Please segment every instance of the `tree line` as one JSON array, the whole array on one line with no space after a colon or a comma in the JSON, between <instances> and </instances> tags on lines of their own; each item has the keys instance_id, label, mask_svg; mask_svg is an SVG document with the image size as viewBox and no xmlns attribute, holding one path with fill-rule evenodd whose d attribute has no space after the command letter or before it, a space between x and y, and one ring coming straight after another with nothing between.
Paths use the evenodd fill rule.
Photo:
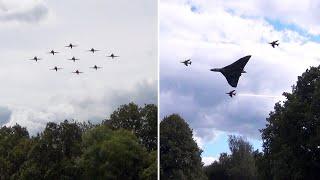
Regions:
<instances>
[{"instance_id":1,"label":"tree line","mask_svg":"<svg viewBox=\"0 0 320 180\"><path fill-rule=\"evenodd\" d=\"M48 122L44 130L36 135L31 137L26 128L17 124L11 127L4 126L0 130L0 180L15 179L48 179L57 180L94 179L127 180L152 180L157 179L157 105L150 104L140 107L133 103L121 106L110 115L110 117L104 120L99 124L93 124L89 122L82 123L73 121L66 120L60 123Z\"/></svg>"},{"instance_id":2,"label":"tree line","mask_svg":"<svg viewBox=\"0 0 320 180\"><path fill-rule=\"evenodd\" d=\"M280 180L288 179L297 180L313 180L320 179L320 67L311 67L299 77L295 85L292 86L292 93L282 93L286 97L285 101L276 103L273 110L266 119L266 126L260 130L262 142L262 151L254 150L252 146L244 137L231 135L228 140L230 153L221 153L219 159L208 166L204 167L201 161L201 150L193 139L191 130L185 120L176 114L165 117L160 124L160 159L161 163L160 172L161 179L168 180L180 179L183 180Z\"/></svg>"}]
</instances>

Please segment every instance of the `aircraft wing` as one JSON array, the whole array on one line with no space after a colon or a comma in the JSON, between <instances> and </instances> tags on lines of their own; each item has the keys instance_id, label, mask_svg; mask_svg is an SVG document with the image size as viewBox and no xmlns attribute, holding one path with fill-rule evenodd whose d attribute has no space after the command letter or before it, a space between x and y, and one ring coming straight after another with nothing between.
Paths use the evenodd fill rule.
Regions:
<instances>
[{"instance_id":1,"label":"aircraft wing","mask_svg":"<svg viewBox=\"0 0 320 180\"><path fill-rule=\"evenodd\" d=\"M228 82L232 87L237 87L238 82L242 72L245 66L251 57L250 55L248 56L244 56L246 57L241 58L235 62L223 68L222 69L221 73L224 75Z\"/></svg>"},{"instance_id":2,"label":"aircraft wing","mask_svg":"<svg viewBox=\"0 0 320 180\"><path fill-rule=\"evenodd\" d=\"M247 56L246 56L242 58L241 58L235 62L223 68L225 71L230 72L235 72L240 71L240 73L242 72L245 66L251 57L251 55Z\"/></svg>"},{"instance_id":3,"label":"aircraft wing","mask_svg":"<svg viewBox=\"0 0 320 180\"><path fill-rule=\"evenodd\" d=\"M241 71L237 72L232 72L234 73L230 72L232 73L222 72L222 73L225 77L229 84L230 85L235 88L236 87L237 87L238 82L241 75Z\"/></svg>"}]
</instances>

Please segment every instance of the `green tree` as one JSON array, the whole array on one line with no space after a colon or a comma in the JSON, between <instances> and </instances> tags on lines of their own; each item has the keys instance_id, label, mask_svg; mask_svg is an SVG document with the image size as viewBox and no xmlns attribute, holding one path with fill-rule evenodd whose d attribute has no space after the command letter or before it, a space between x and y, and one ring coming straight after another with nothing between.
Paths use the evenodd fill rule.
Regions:
<instances>
[{"instance_id":1,"label":"green tree","mask_svg":"<svg viewBox=\"0 0 320 180\"><path fill-rule=\"evenodd\" d=\"M29 135L27 130L19 125L16 124L15 126L11 127L5 127L5 126L0 129L0 179L10 179L11 176L19 170L22 165L27 159L27 154L32 145L28 140L29 140Z\"/></svg>"},{"instance_id":2,"label":"green tree","mask_svg":"<svg viewBox=\"0 0 320 180\"><path fill-rule=\"evenodd\" d=\"M157 159L157 151L153 151L149 153L148 164L148 165L143 171L141 176L141 180L153 180L157 179L157 173L158 169L157 166L158 168L157 164L158 166Z\"/></svg>"},{"instance_id":3,"label":"green tree","mask_svg":"<svg viewBox=\"0 0 320 180\"><path fill-rule=\"evenodd\" d=\"M192 130L190 129L188 124L178 115L174 114L164 118L160 124L160 157L161 179L166 180L174 180L178 179L185 180L200 180L207 179L205 175L202 168L201 156L201 151L197 145L193 138Z\"/></svg>"},{"instance_id":4,"label":"green tree","mask_svg":"<svg viewBox=\"0 0 320 180\"><path fill-rule=\"evenodd\" d=\"M28 131L24 128L18 125L11 127L0 127L0 179L19 179L30 180L59 179L63 180L80 179L94 179L141 180L153 180L157 178L157 151L152 149L156 148L157 120L157 109L155 105L147 105L142 108L136 107L132 102L131 104L122 106L112 114L113 119L107 122L113 122L114 127L107 123L103 125L99 124L94 125L89 122L81 123L66 121L59 123L48 122L43 132L39 133L35 136L29 137ZM125 122L126 117L138 120L135 123ZM121 125L117 127L117 119ZM139 135L138 139L135 134ZM146 148L150 148L148 152Z\"/></svg>"},{"instance_id":5,"label":"green tree","mask_svg":"<svg viewBox=\"0 0 320 180\"><path fill-rule=\"evenodd\" d=\"M207 175L209 179L234 180L252 180L256 179L257 172L255 164L254 154L252 145L243 138L244 137L239 136L239 137L231 135L228 140L229 144L230 154L224 153L220 154L219 162L216 161L209 166L205 168Z\"/></svg>"},{"instance_id":6,"label":"green tree","mask_svg":"<svg viewBox=\"0 0 320 180\"><path fill-rule=\"evenodd\" d=\"M299 77L296 85L292 87L292 93L284 93L284 96L288 99L282 103L284 104L277 103L267 119L266 127L262 130L263 148L265 161L269 164L270 168L266 170L271 171L264 174L271 174L272 179L318 179L320 175L320 93L320 67L312 67Z\"/></svg>"},{"instance_id":7,"label":"green tree","mask_svg":"<svg viewBox=\"0 0 320 180\"><path fill-rule=\"evenodd\" d=\"M152 104L145 105L144 107L140 107L133 103L129 103L121 106L109 116L111 117L105 121L104 124L108 125L114 129L126 129L134 132L144 146L150 151L157 150L157 106Z\"/></svg>"},{"instance_id":8,"label":"green tree","mask_svg":"<svg viewBox=\"0 0 320 180\"><path fill-rule=\"evenodd\" d=\"M84 179L108 179L123 180L138 180L147 164L146 158L148 157L147 151L139 144L138 140L135 135L130 132L125 130L121 130L113 131L109 129L105 126L101 126L90 130L84 134L83 140L84 142L84 152L81 158L80 163L82 168L84 172Z\"/></svg>"},{"instance_id":9,"label":"green tree","mask_svg":"<svg viewBox=\"0 0 320 180\"><path fill-rule=\"evenodd\" d=\"M16 176L20 179L70 179L74 178L79 177L79 169L76 165L75 160L80 157L81 153L80 148L82 139L81 138L81 130L77 123L65 121L59 124L48 122L44 131L37 137L32 140L35 143L28 153L28 161L26 161L20 171Z\"/></svg>"}]
</instances>

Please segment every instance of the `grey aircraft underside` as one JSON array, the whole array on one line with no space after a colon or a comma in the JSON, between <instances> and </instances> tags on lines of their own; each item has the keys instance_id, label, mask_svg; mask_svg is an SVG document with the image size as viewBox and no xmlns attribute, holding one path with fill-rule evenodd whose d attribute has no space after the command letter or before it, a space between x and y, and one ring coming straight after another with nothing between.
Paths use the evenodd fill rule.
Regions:
<instances>
[{"instance_id":1,"label":"grey aircraft underside","mask_svg":"<svg viewBox=\"0 0 320 180\"><path fill-rule=\"evenodd\" d=\"M210 69L210 71L219 72L220 72L224 75L230 86L235 87L233 88L237 87L239 79L242 73L246 73L244 70L244 68L247 63L251 57L251 55L249 55L244 57L229 65L222 68L218 68Z\"/></svg>"}]
</instances>

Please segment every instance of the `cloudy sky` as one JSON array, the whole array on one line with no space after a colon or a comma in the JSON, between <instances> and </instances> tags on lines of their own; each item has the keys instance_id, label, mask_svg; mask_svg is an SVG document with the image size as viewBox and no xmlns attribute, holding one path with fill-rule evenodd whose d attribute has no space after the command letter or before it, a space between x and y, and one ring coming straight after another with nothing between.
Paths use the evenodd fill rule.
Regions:
<instances>
[{"instance_id":1,"label":"cloudy sky","mask_svg":"<svg viewBox=\"0 0 320 180\"><path fill-rule=\"evenodd\" d=\"M244 136L257 148L261 149L261 138L258 130L264 127L266 118L276 102L283 101L282 92L290 92L297 79L308 67L319 65L320 49L320 14L318 10L320 6L320 1L314 0L299 1L295 0L280 1L276 0L188 0L162 0L159 5L160 19L160 107L160 116L163 117L172 113L178 113L186 120L194 130L197 142L204 151L202 155L204 163L208 164L219 157L220 152L228 152L227 138L230 133ZM232 99L228 97L225 93L233 89L220 73L210 72L209 69L228 65L246 55L252 56L245 69L248 73L241 76L237 89L238 96ZM179 62L187 58L191 58L193 62L191 66L186 67ZM274 49L267 43L273 40L280 40L280 46Z\"/></svg>"},{"instance_id":2,"label":"cloudy sky","mask_svg":"<svg viewBox=\"0 0 320 180\"><path fill-rule=\"evenodd\" d=\"M1 93L0 104L0 125L13 125L17 123L28 128L31 133L37 132L43 128L48 121L58 122L67 119L99 121L106 117L120 105L133 101L141 105L148 103L157 103L157 97L157 2L148 0L138 0L134 2L127 0L70 0L66 1L46 0L0 0L0 37L1 41L0 48L1 54L0 71ZM113 61L105 56L113 53L122 57ZM72 50L63 47L71 43L80 45ZM98 71L88 68L94 64L104 67ZM60 72L49 71L55 66L64 67ZM93 47L100 50L95 54L85 51ZM46 53L52 49L61 52L54 56ZM35 56L42 58L38 63L28 60ZM74 55L82 60L76 62L68 61ZM85 72L78 76L70 72L77 70Z\"/></svg>"}]
</instances>

